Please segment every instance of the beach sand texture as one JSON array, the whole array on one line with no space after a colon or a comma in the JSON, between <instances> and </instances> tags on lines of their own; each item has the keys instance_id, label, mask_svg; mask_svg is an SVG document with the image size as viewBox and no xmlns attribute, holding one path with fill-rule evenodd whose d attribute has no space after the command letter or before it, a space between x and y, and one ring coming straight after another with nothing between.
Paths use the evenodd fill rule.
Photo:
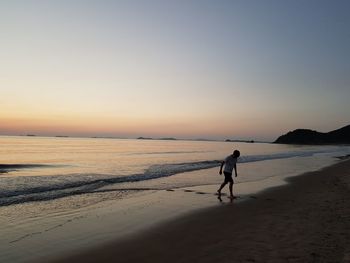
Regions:
<instances>
[{"instance_id":1,"label":"beach sand texture","mask_svg":"<svg viewBox=\"0 0 350 263\"><path fill-rule=\"evenodd\" d=\"M54 262L350 262L350 159L316 172L313 172L289 179L290 184L275 188L261 193L244 202L226 203L218 207L201 210L157 226L123 240L119 240L97 248L64 258Z\"/></svg>"}]
</instances>

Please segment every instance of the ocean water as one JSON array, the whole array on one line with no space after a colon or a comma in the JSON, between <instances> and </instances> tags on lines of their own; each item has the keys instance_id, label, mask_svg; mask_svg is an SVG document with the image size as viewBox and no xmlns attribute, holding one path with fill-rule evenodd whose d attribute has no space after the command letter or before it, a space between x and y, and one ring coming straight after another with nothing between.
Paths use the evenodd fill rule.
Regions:
<instances>
[{"instance_id":1,"label":"ocean water","mask_svg":"<svg viewBox=\"0 0 350 263\"><path fill-rule=\"evenodd\" d=\"M85 195L93 193L100 193L101 200L105 200L103 193L123 190L123 196L127 195L128 189L136 190L153 189L168 189L217 183L217 177L185 176L178 176L185 172L207 169L220 166L220 162L235 149L240 149L239 166L243 167L244 176L240 177L239 182L257 181L280 174L284 174L314 170L327 166L335 161L335 157L350 154L350 146L306 146L284 145L265 143L243 143L208 141L156 140L73 138L25 137L8 137L2 136L0 140L0 206L7 206L38 201L53 200L64 197L79 195L83 200ZM293 160L288 163L284 160Z\"/></svg>"},{"instance_id":2,"label":"ocean water","mask_svg":"<svg viewBox=\"0 0 350 263\"><path fill-rule=\"evenodd\" d=\"M283 145L264 143L245 143L202 141L131 140L113 139L26 137L0 137L0 262L46 262L46 258L53 258L84 249L139 231L160 222L203 207L221 205L214 194L223 177L218 174L221 161L235 149L239 149L241 153L238 163L238 176L235 180L235 188L243 201L256 192L283 183L285 178L320 169L339 161L338 157L350 154L350 146L309 146ZM228 192L226 187L223 192Z\"/></svg>"}]
</instances>

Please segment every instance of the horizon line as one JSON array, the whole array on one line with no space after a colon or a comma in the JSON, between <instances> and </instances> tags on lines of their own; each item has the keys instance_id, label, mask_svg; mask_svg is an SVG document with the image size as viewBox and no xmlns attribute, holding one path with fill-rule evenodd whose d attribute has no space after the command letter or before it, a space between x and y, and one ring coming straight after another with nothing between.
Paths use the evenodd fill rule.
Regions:
<instances>
[{"instance_id":1,"label":"horizon line","mask_svg":"<svg viewBox=\"0 0 350 263\"><path fill-rule=\"evenodd\" d=\"M245 139L230 139L228 138L222 139L194 138L193 139L189 138L167 137L146 137L140 136L136 137L110 136L94 136L72 135L48 135L28 134L0 134L0 137L32 137L59 138L73 138L96 139L123 139L128 140L126 139L143 140L167 140L172 141L170 140L189 141L200 141L227 142L234 142L257 143L272 143L272 141L263 140Z\"/></svg>"}]
</instances>

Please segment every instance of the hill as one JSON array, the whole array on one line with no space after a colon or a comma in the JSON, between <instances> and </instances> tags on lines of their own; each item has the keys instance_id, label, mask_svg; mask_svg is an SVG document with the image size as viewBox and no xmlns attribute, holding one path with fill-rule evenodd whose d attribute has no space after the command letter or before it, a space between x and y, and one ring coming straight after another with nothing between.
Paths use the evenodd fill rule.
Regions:
<instances>
[{"instance_id":1,"label":"hill","mask_svg":"<svg viewBox=\"0 0 350 263\"><path fill-rule=\"evenodd\" d=\"M279 137L274 143L287 144L307 144L311 145L320 144L350 144L350 125L344 127L327 133L323 133L312 130L306 129L299 129L289 132L286 134Z\"/></svg>"}]
</instances>

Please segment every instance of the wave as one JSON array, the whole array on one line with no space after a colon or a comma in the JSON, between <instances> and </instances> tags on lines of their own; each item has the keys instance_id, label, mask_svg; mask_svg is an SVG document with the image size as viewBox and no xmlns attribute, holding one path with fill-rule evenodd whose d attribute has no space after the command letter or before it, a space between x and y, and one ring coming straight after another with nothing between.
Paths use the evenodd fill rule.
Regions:
<instances>
[{"instance_id":1,"label":"wave","mask_svg":"<svg viewBox=\"0 0 350 263\"><path fill-rule=\"evenodd\" d=\"M23 169L40 168L44 168L55 167L54 165L38 164L0 164L0 173L6 173L17 170Z\"/></svg>"},{"instance_id":2,"label":"wave","mask_svg":"<svg viewBox=\"0 0 350 263\"><path fill-rule=\"evenodd\" d=\"M115 176L99 174L75 174L60 176L14 177L16 178L3 178L2 187L0 187L0 206L4 206L28 202L50 200L67 196L97 192L99 188L112 184L135 182L148 180L171 176L176 174L204 169L214 168L220 166L220 160L208 160L204 161L177 163L163 164L153 165L147 168L143 173L128 175L124 175ZM304 151L300 151L280 153L265 155L259 155L243 156L239 158L239 163L245 163L270 160L297 157L305 157L323 153L328 153L331 151L330 150ZM4 170L47 167L51 165L35 164L14 164L12 165L0 164L0 169Z\"/></svg>"},{"instance_id":3,"label":"wave","mask_svg":"<svg viewBox=\"0 0 350 263\"><path fill-rule=\"evenodd\" d=\"M174 164L152 165L141 174L136 174L124 176L110 177L110 175L92 174L78 175L62 176L38 177L32 178L28 177L24 179L33 179L31 183L39 186L31 187L27 187L20 189L13 189L11 190L1 189L0 200L0 206L3 206L32 201L39 201L53 199L73 195L87 193L91 193L95 190L104 186L112 184L142 181L170 176L175 174L214 167L218 165L219 161L204 161L202 162L182 163ZM66 181L62 181L58 179L64 177L69 180ZM71 181L68 179L79 179L76 181ZM24 178L18 177L17 180L20 180ZM102 178L100 179L90 179L92 178ZM48 179L45 183L42 181ZM55 178L59 180L55 182ZM56 183L51 183L53 181Z\"/></svg>"},{"instance_id":4,"label":"wave","mask_svg":"<svg viewBox=\"0 0 350 263\"><path fill-rule=\"evenodd\" d=\"M279 159L283 159L297 157L305 157L312 156L316 154L331 153L333 151L328 150L311 150L309 151L302 151L286 152L271 154L263 155L259 155L243 156L239 158L238 162L241 163L253 162L271 160ZM335 152L339 151L337 150L332 150Z\"/></svg>"}]
</instances>

